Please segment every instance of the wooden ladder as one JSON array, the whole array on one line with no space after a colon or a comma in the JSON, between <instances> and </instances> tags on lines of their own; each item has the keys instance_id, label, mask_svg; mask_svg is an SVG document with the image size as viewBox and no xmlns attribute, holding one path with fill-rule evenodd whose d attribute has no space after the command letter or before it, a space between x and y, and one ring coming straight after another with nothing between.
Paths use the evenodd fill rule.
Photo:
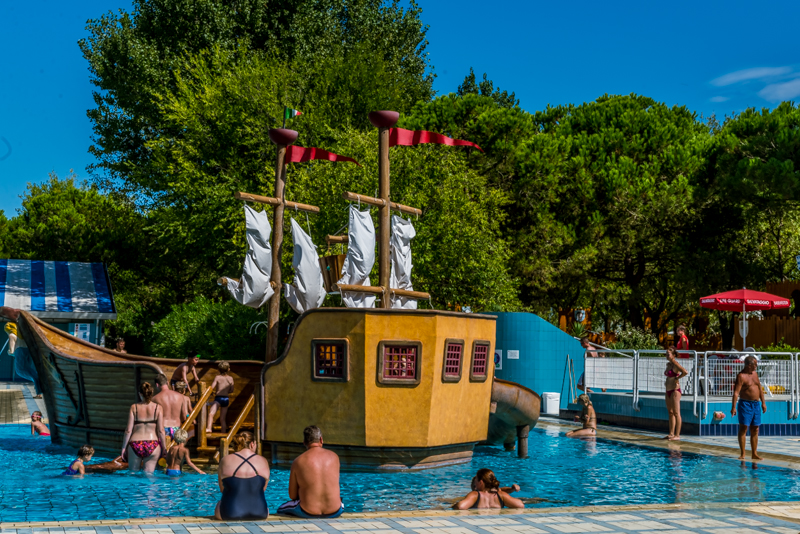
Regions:
<instances>
[{"instance_id":1,"label":"wooden ladder","mask_svg":"<svg viewBox=\"0 0 800 534\"><path fill-rule=\"evenodd\" d=\"M233 438L247 422L248 416L252 410L254 414L252 425L254 433L258 430L259 411L255 395L251 395L243 409L239 414L236 420L226 433L218 432L207 433L208 411L206 404L214 392L211 388L206 388L201 382L198 386L199 398L190 415L180 427L188 431L196 419L197 423L197 438L196 456L193 461L206 464L217 463L228 454L230 444ZM260 440L258 440L258 454L261 454Z\"/></svg>"}]
</instances>

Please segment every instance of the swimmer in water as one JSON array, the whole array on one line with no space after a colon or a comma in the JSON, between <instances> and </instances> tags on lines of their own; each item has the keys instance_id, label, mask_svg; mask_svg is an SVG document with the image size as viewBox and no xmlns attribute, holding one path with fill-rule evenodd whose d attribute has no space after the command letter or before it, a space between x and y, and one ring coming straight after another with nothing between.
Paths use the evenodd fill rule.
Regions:
<instances>
[{"instance_id":1,"label":"swimmer in water","mask_svg":"<svg viewBox=\"0 0 800 534\"><path fill-rule=\"evenodd\" d=\"M479 509L520 508L524 508L524 503L519 499L511 496L501 487L499 482L492 471L488 469L479 469L475 478L473 478L472 491L463 499L453 505L453 509L464 510L474 508Z\"/></svg>"},{"instance_id":2,"label":"swimmer in water","mask_svg":"<svg viewBox=\"0 0 800 534\"><path fill-rule=\"evenodd\" d=\"M166 474L169 476L179 476L183 473L181 468L183 461L200 474L206 474L196 466L191 460L189 451L185 445L188 438L188 434L186 430L178 429L174 434L173 438L174 444L169 450L166 457L167 467Z\"/></svg>"},{"instance_id":3,"label":"swimmer in water","mask_svg":"<svg viewBox=\"0 0 800 534\"><path fill-rule=\"evenodd\" d=\"M88 445L84 445L78 450L77 457L61 475L67 476L84 475L85 473L85 469L84 462L90 461L94 453L94 448Z\"/></svg>"},{"instance_id":4,"label":"swimmer in water","mask_svg":"<svg viewBox=\"0 0 800 534\"><path fill-rule=\"evenodd\" d=\"M43 415L41 411L36 411L31 414L31 435L37 434L41 436L50 436L50 431L46 424L42 422Z\"/></svg>"}]
</instances>

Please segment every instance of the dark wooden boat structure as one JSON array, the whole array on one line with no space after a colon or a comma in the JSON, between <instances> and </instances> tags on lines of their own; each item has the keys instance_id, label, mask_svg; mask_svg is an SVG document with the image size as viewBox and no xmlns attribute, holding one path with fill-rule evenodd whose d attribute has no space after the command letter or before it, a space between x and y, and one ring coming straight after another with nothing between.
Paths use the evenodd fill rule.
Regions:
<instances>
[{"instance_id":1,"label":"dark wooden boat structure","mask_svg":"<svg viewBox=\"0 0 800 534\"><path fill-rule=\"evenodd\" d=\"M131 405L139 401L138 392L140 384L147 381L155 386L154 380L160 372L169 377L183 361L118 353L79 339L23 311L19 311L16 321L19 333L27 344L37 369L42 387L53 442L75 448L87 443L105 455L117 455L121 452L123 434ZM263 363L252 361L231 361L230 375L235 379L235 388L232 394L228 419L233 427L254 429L252 410ZM203 384L210 384L217 374L216 366L207 361L201 361L197 371L200 378L198 405L193 418L200 422L197 448L201 461L211 461L218 450L219 444L228 434L213 433L205 436L205 402L212 392L203 388Z\"/></svg>"}]
</instances>

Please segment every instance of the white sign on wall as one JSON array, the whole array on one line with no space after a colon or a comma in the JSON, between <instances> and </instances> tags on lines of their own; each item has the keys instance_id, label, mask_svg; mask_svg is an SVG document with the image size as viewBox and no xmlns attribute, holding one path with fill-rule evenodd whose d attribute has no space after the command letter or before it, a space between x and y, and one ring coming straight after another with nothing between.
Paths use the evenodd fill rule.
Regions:
<instances>
[{"instance_id":1,"label":"white sign on wall","mask_svg":"<svg viewBox=\"0 0 800 534\"><path fill-rule=\"evenodd\" d=\"M495 370L502 370L502 350L495 350L494 353Z\"/></svg>"},{"instance_id":2,"label":"white sign on wall","mask_svg":"<svg viewBox=\"0 0 800 534\"><path fill-rule=\"evenodd\" d=\"M519 350L508 350L507 353L507 359L519 359Z\"/></svg>"},{"instance_id":3,"label":"white sign on wall","mask_svg":"<svg viewBox=\"0 0 800 534\"><path fill-rule=\"evenodd\" d=\"M74 336L78 338L88 342L90 339L90 325L85 323L76 323L74 326Z\"/></svg>"}]
</instances>

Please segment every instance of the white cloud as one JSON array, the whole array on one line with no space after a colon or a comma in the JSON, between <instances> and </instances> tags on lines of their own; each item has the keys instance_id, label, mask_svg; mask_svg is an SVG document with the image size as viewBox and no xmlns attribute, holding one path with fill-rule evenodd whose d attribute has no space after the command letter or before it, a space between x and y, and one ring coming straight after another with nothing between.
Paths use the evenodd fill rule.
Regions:
<instances>
[{"instance_id":1,"label":"white cloud","mask_svg":"<svg viewBox=\"0 0 800 534\"><path fill-rule=\"evenodd\" d=\"M788 100L798 96L800 96L800 78L786 82L768 85L757 94L766 100L771 101L779 101Z\"/></svg>"},{"instance_id":2,"label":"white cloud","mask_svg":"<svg viewBox=\"0 0 800 534\"><path fill-rule=\"evenodd\" d=\"M722 103L730 99L728 97L720 96L715 96L710 99L711 102Z\"/></svg>"},{"instance_id":3,"label":"white cloud","mask_svg":"<svg viewBox=\"0 0 800 534\"><path fill-rule=\"evenodd\" d=\"M764 67L746 69L730 73L714 79L710 83L716 86L725 86L746 81L769 78L786 74L792 71L792 67L777 67L776 68Z\"/></svg>"}]
</instances>

